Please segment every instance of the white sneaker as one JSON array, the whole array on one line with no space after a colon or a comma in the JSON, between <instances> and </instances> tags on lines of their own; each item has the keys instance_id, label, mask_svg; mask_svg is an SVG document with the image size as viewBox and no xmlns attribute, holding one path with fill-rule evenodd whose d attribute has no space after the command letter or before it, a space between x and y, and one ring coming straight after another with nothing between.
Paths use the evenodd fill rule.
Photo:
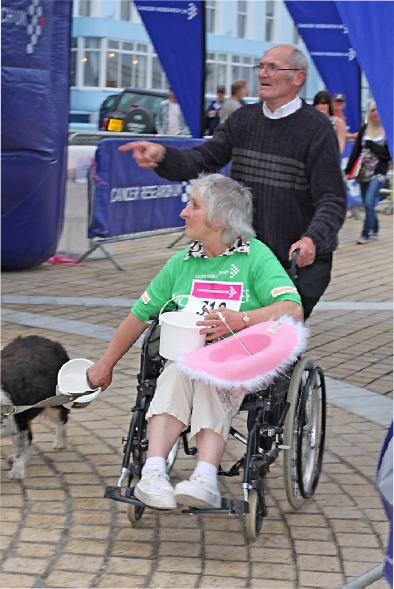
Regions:
<instances>
[{"instance_id":1,"label":"white sneaker","mask_svg":"<svg viewBox=\"0 0 394 589\"><path fill-rule=\"evenodd\" d=\"M134 488L134 496L146 505L160 509L173 509L177 507L177 504L174 498L174 490L169 481L169 476L159 469L146 469L142 475L141 479Z\"/></svg>"},{"instance_id":2,"label":"white sneaker","mask_svg":"<svg viewBox=\"0 0 394 589\"><path fill-rule=\"evenodd\" d=\"M177 503L191 507L204 508L208 507L221 508L221 496L216 481L214 484L212 480L200 474L192 474L189 480L178 483L174 489L174 497Z\"/></svg>"}]
</instances>

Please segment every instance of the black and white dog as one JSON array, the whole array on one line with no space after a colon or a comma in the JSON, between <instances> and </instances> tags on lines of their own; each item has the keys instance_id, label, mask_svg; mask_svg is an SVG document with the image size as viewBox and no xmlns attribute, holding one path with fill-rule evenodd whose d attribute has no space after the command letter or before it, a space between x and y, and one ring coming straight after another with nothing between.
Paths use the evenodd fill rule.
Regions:
<instances>
[{"instance_id":1,"label":"black and white dog","mask_svg":"<svg viewBox=\"0 0 394 589\"><path fill-rule=\"evenodd\" d=\"M0 402L1 406L8 405L20 406L33 405L45 399L56 395L57 377L59 369L69 360L66 350L60 344L43 337L33 335L25 337L18 337L6 346L1 352L1 381ZM31 423L34 418L41 413L45 414L57 425L55 439L53 446L57 450L65 447L67 439L66 431L69 409L61 406L50 408L29 409L11 416L3 416L3 408L1 412L1 435L12 435L13 454L8 459L12 464L12 469L7 473L8 478L20 480L26 476L26 466L29 448L32 441L32 432Z\"/></svg>"}]
</instances>

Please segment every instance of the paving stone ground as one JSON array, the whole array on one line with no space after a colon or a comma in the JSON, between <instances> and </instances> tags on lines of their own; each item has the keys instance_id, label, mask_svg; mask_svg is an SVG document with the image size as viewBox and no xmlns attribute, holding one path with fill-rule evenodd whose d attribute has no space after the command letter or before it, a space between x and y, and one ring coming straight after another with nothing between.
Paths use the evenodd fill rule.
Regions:
<instances>
[{"instance_id":1,"label":"paving stone ground","mask_svg":"<svg viewBox=\"0 0 394 589\"><path fill-rule=\"evenodd\" d=\"M281 457L273 466L265 482L268 513L256 543L247 541L245 518L238 516L182 515L179 509L170 514L147 511L136 527L129 525L124 505L102 498L106 485L117 483L122 459L122 436L127 434L141 351L134 346L116 367L112 386L85 410L72 411L68 431L68 449L56 452L52 447L54 431L51 423L44 420L36 422L27 477L21 482L9 481L6 476L9 466L4 459L11 451L10 439L2 440L1 489L1 587L80 587L163 587L237 587L275 589L337 588L383 561L388 528L375 483L376 465L385 434L385 426L328 404L327 442L322 475L314 498L297 511L289 507L284 489ZM340 233L332 280L322 302L335 304L333 310L317 307L310 321L311 336L308 354L318 361L328 376L379 394L378 398L392 398L392 313L383 306L392 300L392 218L380 212L381 234L379 241L362 246L355 243L360 231L360 221L349 217ZM171 241L171 235L115 244L111 250L126 270L120 273L108 259L87 260L85 266L71 267L44 265L28 271L2 273L2 296L30 296L28 304L3 302L3 310L35 315L37 325L29 327L3 318L2 347L18 335L37 334L60 340L71 356L98 359L107 345L106 339L68 332L41 327L48 317L81 322L103 330L116 327L127 312L127 308L58 304L56 297L137 298L174 250L186 246L185 239L172 250L162 247ZM190 476L195 461L180 451L172 472L173 483ZM242 499L240 477L221 481L222 495ZM230 440L227 446L223 467L242 456L238 441ZM341 303L363 303L363 309L341 309ZM235 428L244 429L244 415L235 417ZM35 304L39 296L53 297L53 303ZM373 589L388 587L383 579L372 584Z\"/></svg>"}]
</instances>

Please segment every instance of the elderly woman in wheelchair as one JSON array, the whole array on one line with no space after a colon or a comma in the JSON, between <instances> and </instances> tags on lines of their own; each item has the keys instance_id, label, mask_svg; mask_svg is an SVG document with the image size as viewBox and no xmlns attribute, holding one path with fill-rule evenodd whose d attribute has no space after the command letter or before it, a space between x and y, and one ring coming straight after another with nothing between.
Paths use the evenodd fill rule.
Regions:
<instances>
[{"instance_id":1,"label":"elderly woman in wheelchair","mask_svg":"<svg viewBox=\"0 0 394 589\"><path fill-rule=\"evenodd\" d=\"M249 190L233 180L218 174L202 176L193 184L189 202L180 215L185 221L185 235L193 241L191 245L171 258L131 309L130 313L117 330L104 355L87 373L92 386L101 386L103 390L110 385L114 366L144 331L152 314L157 313L170 301L177 301L178 310L196 313L196 321L208 343L251 326L287 315L302 322L303 314L300 297L292 281L272 252L261 242L255 239L251 224L252 212L252 196ZM168 361L157 381L157 386L146 416L149 421L149 442L141 478L133 489L133 496L147 506L159 509L174 509L178 504L196 508L220 508L222 502L218 484L218 471L233 417L239 410L245 395L245 390L233 391L228 395L201 380L191 379L180 371L174 361ZM196 440L198 460L195 470L188 480L180 482L173 489L166 471L166 460L173 445L190 424L190 441Z\"/></svg>"}]
</instances>

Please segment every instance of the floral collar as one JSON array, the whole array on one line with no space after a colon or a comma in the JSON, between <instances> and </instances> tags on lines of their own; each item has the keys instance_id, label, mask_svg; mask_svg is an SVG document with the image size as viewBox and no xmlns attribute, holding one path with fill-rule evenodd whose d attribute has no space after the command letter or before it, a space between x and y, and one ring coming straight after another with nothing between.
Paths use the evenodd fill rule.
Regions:
<instances>
[{"instance_id":1,"label":"floral collar","mask_svg":"<svg viewBox=\"0 0 394 589\"><path fill-rule=\"evenodd\" d=\"M237 238L233 244L229 247L218 257L223 256L227 256L231 255L236 252L239 252L249 254L250 249L250 245L249 241L244 241L240 238ZM202 243L198 241L194 241L190 247L184 259L187 260L191 257L198 258L207 258L207 257L204 251Z\"/></svg>"}]
</instances>

